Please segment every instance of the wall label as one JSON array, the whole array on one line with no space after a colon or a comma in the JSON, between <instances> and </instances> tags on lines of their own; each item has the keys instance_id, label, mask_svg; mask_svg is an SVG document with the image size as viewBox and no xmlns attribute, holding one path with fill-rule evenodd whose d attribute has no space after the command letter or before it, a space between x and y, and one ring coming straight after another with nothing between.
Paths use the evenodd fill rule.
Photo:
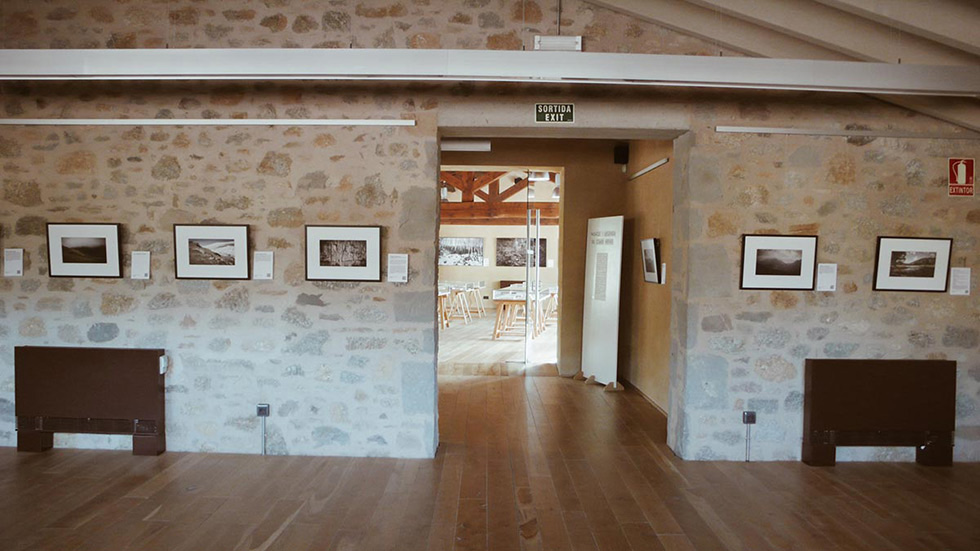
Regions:
<instances>
[{"instance_id":1,"label":"wall label","mask_svg":"<svg viewBox=\"0 0 980 551\"><path fill-rule=\"evenodd\" d=\"M535 105L535 123L574 123L574 104L570 103L539 103Z\"/></svg>"},{"instance_id":2,"label":"wall label","mask_svg":"<svg viewBox=\"0 0 980 551\"><path fill-rule=\"evenodd\" d=\"M969 197L974 196L975 190L975 158L948 158L948 196Z\"/></svg>"}]
</instances>

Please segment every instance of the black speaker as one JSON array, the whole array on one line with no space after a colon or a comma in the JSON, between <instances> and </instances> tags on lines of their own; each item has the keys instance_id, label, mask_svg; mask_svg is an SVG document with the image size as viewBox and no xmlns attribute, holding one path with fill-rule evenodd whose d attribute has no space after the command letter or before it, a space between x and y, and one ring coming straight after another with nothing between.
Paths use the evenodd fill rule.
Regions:
<instances>
[{"instance_id":1,"label":"black speaker","mask_svg":"<svg viewBox=\"0 0 980 551\"><path fill-rule=\"evenodd\" d=\"M629 143L619 143L614 146L614 163L622 165L628 164L629 160Z\"/></svg>"}]
</instances>

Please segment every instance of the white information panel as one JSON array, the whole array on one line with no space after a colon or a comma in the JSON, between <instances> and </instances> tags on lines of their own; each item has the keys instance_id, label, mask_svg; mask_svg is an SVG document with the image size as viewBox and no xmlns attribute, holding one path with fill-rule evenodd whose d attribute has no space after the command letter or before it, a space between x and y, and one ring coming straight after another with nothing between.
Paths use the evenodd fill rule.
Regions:
<instances>
[{"instance_id":1,"label":"white information panel","mask_svg":"<svg viewBox=\"0 0 980 551\"><path fill-rule=\"evenodd\" d=\"M617 374L619 318L624 216L589 219L588 230L583 326L582 370L585 377L594 376L596 381L605 384L616 381Z\"/></svg>"}]
</instances>

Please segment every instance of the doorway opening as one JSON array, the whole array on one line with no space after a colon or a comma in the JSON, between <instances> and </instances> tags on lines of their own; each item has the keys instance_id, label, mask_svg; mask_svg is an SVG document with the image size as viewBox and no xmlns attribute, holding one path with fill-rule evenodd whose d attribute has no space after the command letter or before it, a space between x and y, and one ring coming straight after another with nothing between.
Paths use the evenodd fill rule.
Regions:
<instances>
[{"instance_id":1,"label":"doorway opening","mask_svg":"<svg viewBox=\"0 0 980 551\"><path fill-rule=\"evenodd\" d=\"M509 375L526 370L557 373L559 327L560 322L559 245L562 168L542 166L493 166L445 165L440 172L441 221L439 237L438 296L440 330L439 349L439 373L447 375Z\"/></svg>"}]
</instances>

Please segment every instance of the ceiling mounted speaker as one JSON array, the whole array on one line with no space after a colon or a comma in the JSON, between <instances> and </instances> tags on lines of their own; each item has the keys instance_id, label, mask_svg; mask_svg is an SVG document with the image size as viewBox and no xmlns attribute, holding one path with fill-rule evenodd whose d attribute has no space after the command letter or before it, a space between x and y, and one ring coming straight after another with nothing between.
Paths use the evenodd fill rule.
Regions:
<instances>
[{"instance_id":1,"label":"ceiling mounted speaker","mask_svg":"<svg viewBox=\"0 0 980 551\"><path fill-rule=\"evenodd\" d=\"M629 160L629 143L619 143L614 146L614 163L622 165L628 164Z\"/></svg>"}]
</instances>

